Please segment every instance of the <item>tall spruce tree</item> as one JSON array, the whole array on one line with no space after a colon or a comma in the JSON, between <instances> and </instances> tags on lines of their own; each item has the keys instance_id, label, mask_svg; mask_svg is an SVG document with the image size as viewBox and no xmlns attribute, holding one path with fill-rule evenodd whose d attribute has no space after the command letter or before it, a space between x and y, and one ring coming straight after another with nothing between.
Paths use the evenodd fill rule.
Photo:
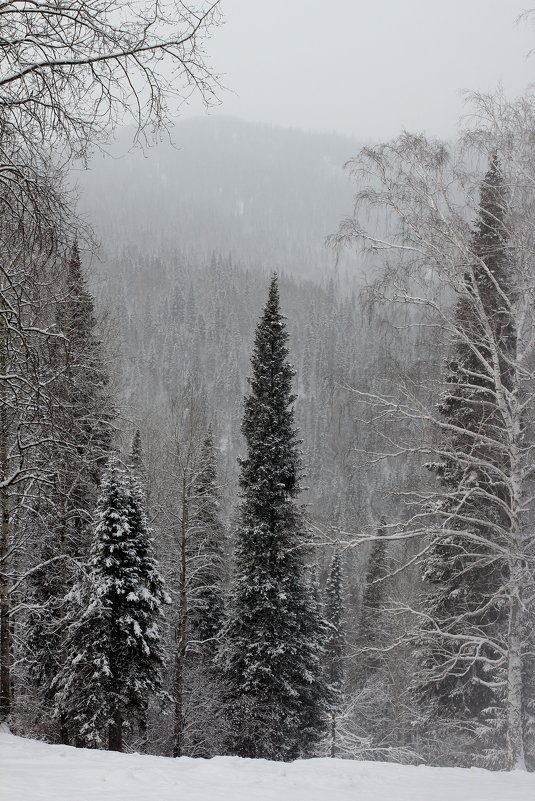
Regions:
<instances>
[{"instance_id":1,"label":"tall spruce tree","mask_svg":"<svg viewBox=\"0 0 535 801\"><path fill-rule=\"evenodd\" d=\"M65 298L58 306L57 325L64 338L64 347L56 356L64 366L64 380L61 389L63 404L59 422L68 438L68 445L60 479L66 484L62 489L65 521L71 546L83 554L87 552L87 529L90 524L102 471L108 459L112 437L111 423L114 415L114 409L107 388L109 383L102 343L99 339L93 299L87 285L87 279L82 266L78 245L75 240L67 268Z\"/></svg>"},{"instance_id":2,"label":"tall spruce tree","mask_svg":"<svg viewBox=\"0 0 535 801\"><path fill-rule=\"evenodd\" d=\"M44 463L55 466L54 480L40 502L39 514L48 533L34 544L37 558L45 566L33 573L31 579L32 609L29 619L27 644L30 676L41 698L40 716L47 710L52 696L51 685L54 678L63 668L65 631L64 620L66 595L78 578L76 566L87 561L92 537L91 529L101 473L109 454L112 432L113 406L107 389L109 381L102 344L98 338L94 304L82 266L78 245L75 240L65 267L63 292L56 304L56 332L60 335L53 339L50 350L50 370L54 377L55 404L52 409L55 436L44 448L41 457ZM58 738L65 742L67 732L61 723Z\"/></svg>"},{"instance_id":3,"label":"tall spruce tree","mask_svg":"<svg viewBox=\"0 0 535 801\"><path fill-rule=\"evenodd\" d=\"M228 709L230 721L229 751L235 755L287 760L310 754L324 727L326 687L322 672L322 648L319 641L324 631L310 585L306 563L306 534L296 499L300 491L300 466L299 443L294 421L293 371L288 362L287 334L279 306L278 280L275 274L271 281L267 303L257 327L251 363L250 393L245 397L242 429L247 445L247 455L240 463L241 502L236 537L235 567L228 620L223 636L225 644L222 659L228 690Z\"/></svg>"},{"instance_id":4,"label":"tall spruce tree","mask_svg":"<svg viewBox=\"0 0 535 801\"><path fill-rule=\"evenodd\" d=\"M511 505L509 448L509 399L515 396L511 367L515 357L515 328L511 311L513 292L507 254L507 193L496 154L481 184L479 211L472 240L473 262L465 272L463 291L458 300L456 312L456 333L446 371L445 389L439 409L446 423L438 451L445 456L429 468L435 471L444 490L440 513L448 534L434 536L424 563L423 575L430 588L425 603L431 622L423 631L420 658L423 674L417 686L425 718L448 726L457 721L469 735L456 745L460 753L444 759L470 765L486 745L503 752L505 678L501 664L508 613L502 590L508 583L508 562L499 555L509 549L509 530L514 517Z\"/></svg>"},{"instance_id":5,"label":"tall spruce tree","mask_svg":"<svg viewBox=\"0 0 535 801\"><path fill-rule=\"evenodd\" d=\"M342 705L344 678L345 633L344 629L343 608L342 564L340 551L336 550L332 560L325 590L325 615L329 628L326 643L326 655L327 677L331 692L330 715L330 755L334 758L337 754L337 725L337 715Z\"/></svg>"},{"instance_id":6,"label":"tall spruce tree","mask_svg":"<svg viewBox=\"0 0 535 801\"><path fill-rule=\"evenodd\" d=\"M221 632L224 620L225 546L226 533L221 519L220 496L217 478L216 453L211 428L202 441L192 487L187 546L187 592L188 600L187 645L184 672L185 694L184 715L186 722L182 752L187 755L210 757L222 752L224 726L221 711L223 692L220 671L214 660L219 650Z\"/></svg>"},{"instance_id":7,"label":"tall spruce tree","mask_svg":"<svg viewBox=\"0 0 535 801\"><path fill-rule=\"evenodd\" d=\"M144 714L148 697L161 690L160 672L163 660L158 625L162 604L169 602L153 554L152 538L146 522L141 491L134 478L128 481L113 456L102 480L87 576L75 586L70 594L71 610L66 663L63 671L56 680L57 713L67 721L70 732L78 744L121 751L123 747L123 725L134 721Z\"/></svg>"},{"instance_id":8,"label":"tall spruce tree","mask_svg":"<svg viewBox=\"0 0 535 801\"><path fill-rule=\"evenodd\" d=\"M224 594L223 585L225 574L224 548L225 544L225 531L221 520L215 448L212 431L209 430L203 442L199 458L199 468L194 482L192 512L190 520L191 532L188 544L188 556L191 578L190 585L189 636L192 652L199 654L205 662L211 663L218 648L218 641L223 623L224 611Z\"/></svg>"},{"instance_id":9,"label":"tall spruce tree","mask_svg":"<svg viewBox=\"0 0 535 801\"><path fill-rule=\"evenodd\" d=\"M140 429L136 429L133 436L131 446L129 458L129 466L134 476L137 476L138 481L142 482L145 477L146 472L143 457L143 450Z\"/></svg>"},{"instance_id":10,"label":"tall spruce tree","mask_svg":"<svg viewBox=\"0 0 535 801\"><path fill-rule=\"evenodd\" d=\"M377 537L373 543L368 563L359 621L357 640L357 660L356 671L358 677L357 681L362 687L381 666L383 662L380 650L382 642L381 627L385 590L385 584L384 580L388 572L387 563L387 543L384 538L386 522L383 518L377 532Z\"/></svg>"},{"instance_id":11,"label":"tall spruce tree","mask_svg":"<svg viewBox=\"0 0 535 801\"><path fill-rule=\"evenodd\" d=\"M132 438L128 462L128 469L131 489L138 494L138 501L142 501L146 509L148 502L147 475L144 460L143 447L140 429L136 429ZM149 704L151 699L146 697L138 718L140 739L138 748L145 754L148 749L148 739L149 731L148 726Z\"/></svg>"},{"instance_id":12,"label":"tall spruce tree","mask_svg":"<svg viewBox=\"0 0 535 801\"><path fill-rule=\"evenodd\" d=\"M342 564L340 551L337 550L332 559L330 569L325 588L325 614L326 620L329 625L329 634L326 644L326 654L329 667L328 674L330 684L340 692L343 682L344 674L343 661L345 638L344 633L342 585Z\"/></svg>"},{"instance_id":13,"label":"tall spruce tree","mask_svg":"<svg viewBox=\"0 0 535 801\"><path fill-rule=\"evenodd\" d=\"M394 652L395 640L388 628L388 618L385 614L388 568L388 546L385 538L386 522L383 517L380 522L370 551L354 640L350 652L352 657L348 664L347 676L346 705L342 711L339 738L341 747L348 753L366 759L388 759L405 761L411 756L401 735L405 714L399 686L395 686L396 662L401 656L398 646Z\"/></svg>"}]
</instances>

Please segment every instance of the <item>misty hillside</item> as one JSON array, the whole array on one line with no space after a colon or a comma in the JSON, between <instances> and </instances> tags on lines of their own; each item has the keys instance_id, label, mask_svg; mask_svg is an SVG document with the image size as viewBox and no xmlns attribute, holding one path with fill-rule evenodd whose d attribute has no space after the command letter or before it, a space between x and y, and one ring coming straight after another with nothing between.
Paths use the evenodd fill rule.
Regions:
<instances>
[{"instance_id":1,"label":"misty hillside","mask_svg":"<svg viewBox=\"0 0 535 801\"><path fill-rule=\"evenodd\" d=\"M359 303L363 272L359 261L350 253L339 263L324 241L351 209L353 188L342 166L359 149L359 143L338 135L322 135L253 124L229 118L203 118L180 122L173 133L177 148L165 143L151 149L147 158L139 151L128 152L127 133L117 145L121 158L96 157L89 171L79 175L83 207L102 244L89 276L101 312L111 316L120 408L125 418L140 427L145 441L153 443L173 401L193 390L204 402L220 451L220 468L228 483L227 500L232 510L237 478L237 458L244 453L241 423L255 326L272 270L281 271L282 309L288 320L291 363L296 372L297 412L307 486L314 487L306 496L311 518L327 526L338 524L352 531L377 519L376 503L385 509L384 486L395 481L386 465L364 469L359 450L370 446L368 429L354 425L357 414L348 386L370 387L376 376L394 375L402 351L405 359L415 345L407 332L372 331Z\"/></svg>"},{"instance_id":2,"label":"misty hillside","mask_svg":"<svg viewBox=\"0 0 535 801\"><path fill-rule=\"evenodd\" d=\"M357 141L337 135L323 135L250 124L231 118L207 118L179 122L173 132L174 145L162 143L143 154L139 149L127 151L132 139L125 133L116 143L117 158L95 155L88 171L77 174L82 197L82 207L106 250L135 244L150 252L177 249L204 260L215 251L251 265L261 264L270 269L284 269L300 275L317 276L334 265L334 256L326 250L324 241L351 207L352 190L342 165L360 149Z\"/></svg>"},{"instance_id":3,"label":"misty hillside","mask_svg":"<svg viewBox=\"0 0 535 801\"><path fill-rule=\"evenodd\" d=\"M116 331L113 338L120 374L120 404L127 419L135 420L148 440L158 418L193 381L215 429L227 479L233 483L243 445L240 429L254 329L271 271L282 272L283 306L291 336L290 353L296 376L298 422L303 441L304 471L313 483L312 507L315 517L355 527L356 519L369 520L373 493L365 476L366 492L347 492L355 479L354 408L341 386L363 380L371 364L385 357L384 344L368 342L368 323L357 310L362 274L358 261L349 254L340 264L324 240L351 209L353 188L342 166L360 148L357 142L338 135L321 135L252 124L229 118L201 118L181 122L174 131L175 147L163 143L149 151L150 159L138 150L129 152L126 132L116 146L122 157L95 157L90 170L79 175L82 207L102 244L89 276L101 311L110 314Z\"/></svg>"}]
</instances>

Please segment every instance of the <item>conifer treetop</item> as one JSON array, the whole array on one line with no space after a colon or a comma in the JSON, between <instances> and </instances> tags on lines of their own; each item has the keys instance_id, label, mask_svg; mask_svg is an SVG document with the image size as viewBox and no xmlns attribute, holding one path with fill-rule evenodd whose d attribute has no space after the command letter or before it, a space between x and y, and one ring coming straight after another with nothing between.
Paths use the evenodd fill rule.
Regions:
<instances>
[{"instance_id":1,"label":"conifer treetop","mask_svg":"<svg viewBox=\"0 0 535 801\"><path fill-rule=\"evenodd\" d=\"M248 380L252 391L245 397L242 430L248 445L248 457L241 461L242 470L241 481L242 488L256 486L260 490L268 492L271 499L297 496L301 488L298 482L300 467L299 443L294 422L294 402L296 397L292 392L292 383L294 371L288 361L287 333L283 316L280 311L278 277L276 273L271 278L267 303L257 326L253 352L251 359L252 375Z\"/></svg>"},{"instance_id":2,"label":"conifer treetop","mask_svg":"<svg viewBox=\"0 0 535 801\"><path fill-rule=\"evenodd\" d=\"M306 562L308 536L295 501L300 490L299 481L300 460L291 386L294 373L288 362L287 334L280 310L277 275L273 275L266 304L257 327L252 360L251 392L245 397L242 429L247 445L247 458L241 460L241 482L242 498L236 534L235 566L227 623L222 636L222 660L228 689L229 711L234 731L229 743L230 752L242 756L276 759L292 759L308 754L324 729L323 709L328 692L322 673L323 646L325 626L311 587L311 571Z\"/></svg>"}]
</instances>

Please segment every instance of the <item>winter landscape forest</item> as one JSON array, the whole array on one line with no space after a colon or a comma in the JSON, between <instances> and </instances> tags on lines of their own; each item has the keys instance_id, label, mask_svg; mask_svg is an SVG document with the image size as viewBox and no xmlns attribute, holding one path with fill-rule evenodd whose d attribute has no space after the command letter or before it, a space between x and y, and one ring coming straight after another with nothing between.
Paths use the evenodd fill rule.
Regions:
<instances>
[{"instance_id":1,"label":"winter landscape forest","mask_svg":"<svg viewBox=\"0 0 535 801\"><path fill-rule=\"evenodd\" d=\"M265 10L266 36L283 14L282 1L224 0L192 7L177 0L124 4L117 0L9 0L0 7L0 782L10 801L167 798L308 801L326 798L524 801L535 796L535 96L529 88L514 93L477 86L464 96L463 117L440 135L406 131L373 138L364 122L301 126L291 117L225 114L226 83L210 57L222 25ZM290 25L299 6L299 34L305 41L325 11L320 0L287 0ZM423 0L380 0L385 14L425 12ZM334 0L340 12L369 14L370 3ZM489 34L504 5L489 1ZM535 11L518 22L532 37ZM178 111L198 102L202 110L177 117Z\"/></svg>"}]
</instances>

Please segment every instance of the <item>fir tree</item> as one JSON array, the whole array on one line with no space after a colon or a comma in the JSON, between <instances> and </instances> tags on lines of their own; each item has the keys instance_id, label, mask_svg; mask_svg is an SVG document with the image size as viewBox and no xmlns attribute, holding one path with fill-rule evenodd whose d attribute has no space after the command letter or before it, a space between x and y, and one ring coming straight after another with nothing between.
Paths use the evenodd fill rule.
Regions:
<instances>
[{"instance_id":1,"label":"fir tree","mask_svg":"<svg viewBox=\"0 0 535 801\"><path fill-rule=\"evenodd\" d=\"M251 392L245 397L242 429L247 445L247 456L241 462L240 482L242 497L236 534L237 545L229 617L224 634L223 666L229 689L228 696L231 731L229 746L231 753L243 756L288 760L308 754L323 730L326 689L322 674L322 649L318 641L324 633L307 576L304 545L306 536L296 499L300 491L300 467L299 444L294 423L292 384L293 371L288 362L287 334L279 306L278 282L275 275L271 281L268 300L257 328L252 359Z\"/></svg>"},{"instance_id":2,"label":"fir tree","mask_svg":"<svg viewBox=\"0 0 535 801\"><path fill-rule=\"evenodd\" d=\"M342 572L341 556L338 550L334 554L331 564L325 590L325 614L326 620L329 625L329 634L326 644L326 654L328 666L328 675L330 684L339 693L342 687L344 674L343 664L344 644L345 640L343 626Z\"/></svg>"},{"instance_id":3,"label":"fir tree","mask_svg":"<svg viewBox=\"0 0 535 801\"><path fill-rule=\"evenodd\" d=\"M133 474L141 481L145 476L145 467L143 457L143 450L140 431L137 428L132 439L129 461L129 466Z\"/></svg>"},{"instance_id":4,"label":"fir tree","mask_svg":"<svg viewBox=\"0 0 535 801\"><path fill-rule=\"evenodd\" d=\"M192 651L201 654L204 660L210 663L216 653L224 616L223 585L225 570L224 555L225 533L220 516L220 508L215 451L212 432L210 429L203 442L199 459L200 463L193 487L193 506L191 518L191 532L188 545L191 579L190 585L189 638L192 643Z\"/></svg>"},{"instance_id":5,"label":"fir tree","mask_svg":"<svg viewBox=\"0 0 535 801\"><path fill-rule=\"evenodd\" d=\"M368 564L362 601L357 640L358 660L357 666L358 682L363 686L381 666L383 660L378 649L381 647L381 618L383 611L385 585L384 580L387 574L387 544L384 538L385 530L385 522L383 519L377 533L377 538L373 543Z\"/></svg>"},{"instance_id":6,"label":"fir tree","mask_svg":"<svg viewBox=\"0 0 535 801\"><path fill-rule=\"evenodd\" d=\"M476 738L492 739L494 747L498 746L504 677L491 666L500 662L499 644L506 623L500 589L507 583L506 560L496 558L495 546L507 546L510 504L507 455L507 428L498 394L513 391L510 366L514 360L515 335L511 312L512 291L507 260L506 191L497 158L495 154L481 185L479 216L475 226L472 244L474 262L464 275L464 292L458 299L455 324L458 332L447 367L446 386L439 409L447 425L438 450L446 454L442 461L429 466L437 475L444 490L440 513L451 533L435 537L424 562L423 577L431 586L424 605L433 622L423 632L420 655L423 676L417 687L427 720L464 722L464 731L472 731L469 745L461 744L462 755L454 757L460 764L473 764L473 753L481 748Z\"/></svg>"},{"instance_id":7,"label":"fir tree","mask_svg":"<svg viewBox=\"0 0 535 801\"><path fill-rule=\"evenodd\" d=\"M187 755L209 757L221 753L223 733L221 711L223 691L219 668L215 665L215 658L219 648L221 631L224 620L225 532L220 515L220 505L216 463L216 454L211 429L203 439L192 487L187 548L188 599L187 642L185 666L185 680L186 692L185 715L187 723L182 752Z\"/></svg>"},{"instance_id":8,"label":"fir tree","mask_svg":"<svg viewBox=\"0 0 535 801\"><path fill-rule=\"evenodd\" d=\"M123 750L123 724L133 722L144 712L148 696L160 691L162 658L158 622L162 604L168 601L153 554L152 539L146 521L140 489L132 479L129 484L113 458L102 481L87 577L76 585L70 595L72 608L67 647L68 656L63 673L56 679L57 711L68 721L68 725L78 744Z\"/></svg>"},{"instance_id":9,"label":"fir tree","mask_svg":"<svg viewBox=\"0 0 535 801\"><path fill-rule=\"evenodd\" d=\"M336 757L336 717L342 703L344 678L344 663L345 637L343 617L342 574L341 554L337 549L332 560L325 591L325 617L329 627L326 643L326 654L327 676L331 691L330 752L331 757Z\"/></svg>"},{"instance_id":10,"label":"fir tree","mask_svg":"<svg viewBox=\"0 0 535 801\"><path fill-rule=\"evenodd\" d=\"M32 574L31 583L33 610L29 618L27 647L30 660L30 676L46 704L52 697L51 684L56 674L61 671L64 657L64 598L78 578L75 565L88 559L91 537L91 527L101 473L109 453L114 412L107 389L108 381L102 345L97 336L94 304L82 267L78 245L75 240L65 269L64 292L56 307L56 327L61 336L54 340L50 352L50 371L55 376L53 385L56 401L53 409L54 443L45 446L41 459L55 468L55 481L40 502L39 512L48 533L35 546L44 567ZM60 725L59 740L66 741L65 727Z\"/></svg>"},{"instance_id":11,"label":"fir tree","mask_svg":"<svg viewBox=\"0 0 535 801\"><path fill-rule=\"evenodd\" d=\"M84 550L84 531L95 503L96 493L103 468L108 458L112 435L111 424L114 414L113 406L107 392L109 377L105 367L102 343L97 335L97 325L93 299L87 287L87 280L82 267L78 245L75 240L67 269L65 298L59 305L57 316L58 327L65 339L63 352L57 352L57 359L64 364L64 378L61 388L63 417L59 418L58 422L70 436L69 456L74 447L75 460L71 457L64 466L65 480L70 489L74 481L74 489L69 493L66 513L68 526L73 530L72 539L82 541L82 554Z\"/></svg>"},{"instance_id":12,"label":"fir tree","mask_svg":"<svg viewBox=\"0 0 535 801\"><path fill-rule=\"evenodd\" d=\"M143 449L140 429L136 429L133 436L130 450L128 466L131 492L137 493L138 499L138 503L140 510L142 503L148 504L148 493L146 483L146 471L143 456ZM146 754L148 745L148 710L150 698L147 696L139 714L140 749Z\"/></svg>"},{"instance_id":13,"label":"fir tree","mask_svg":"<svg viewBox=\"0 0 535 801\"><path fill-rule=\"evenodd\" d=\"M388 547L385 539L386 523L382 518L373 541L368 561L351 666L352 670L347 682L351 687L340 734L342 739L347 738L348 742L360 743L358 750L362 758L373 759L384 759L386 754L393 759L406 759L408 755L401 734L404 724L403 713L403 701L399 696L399 687L394 686L395 662L401 655L398 648L393 653L391 632L387 632L387 621L384 610L388 571Z\"/></svg>"}]
</instances>

